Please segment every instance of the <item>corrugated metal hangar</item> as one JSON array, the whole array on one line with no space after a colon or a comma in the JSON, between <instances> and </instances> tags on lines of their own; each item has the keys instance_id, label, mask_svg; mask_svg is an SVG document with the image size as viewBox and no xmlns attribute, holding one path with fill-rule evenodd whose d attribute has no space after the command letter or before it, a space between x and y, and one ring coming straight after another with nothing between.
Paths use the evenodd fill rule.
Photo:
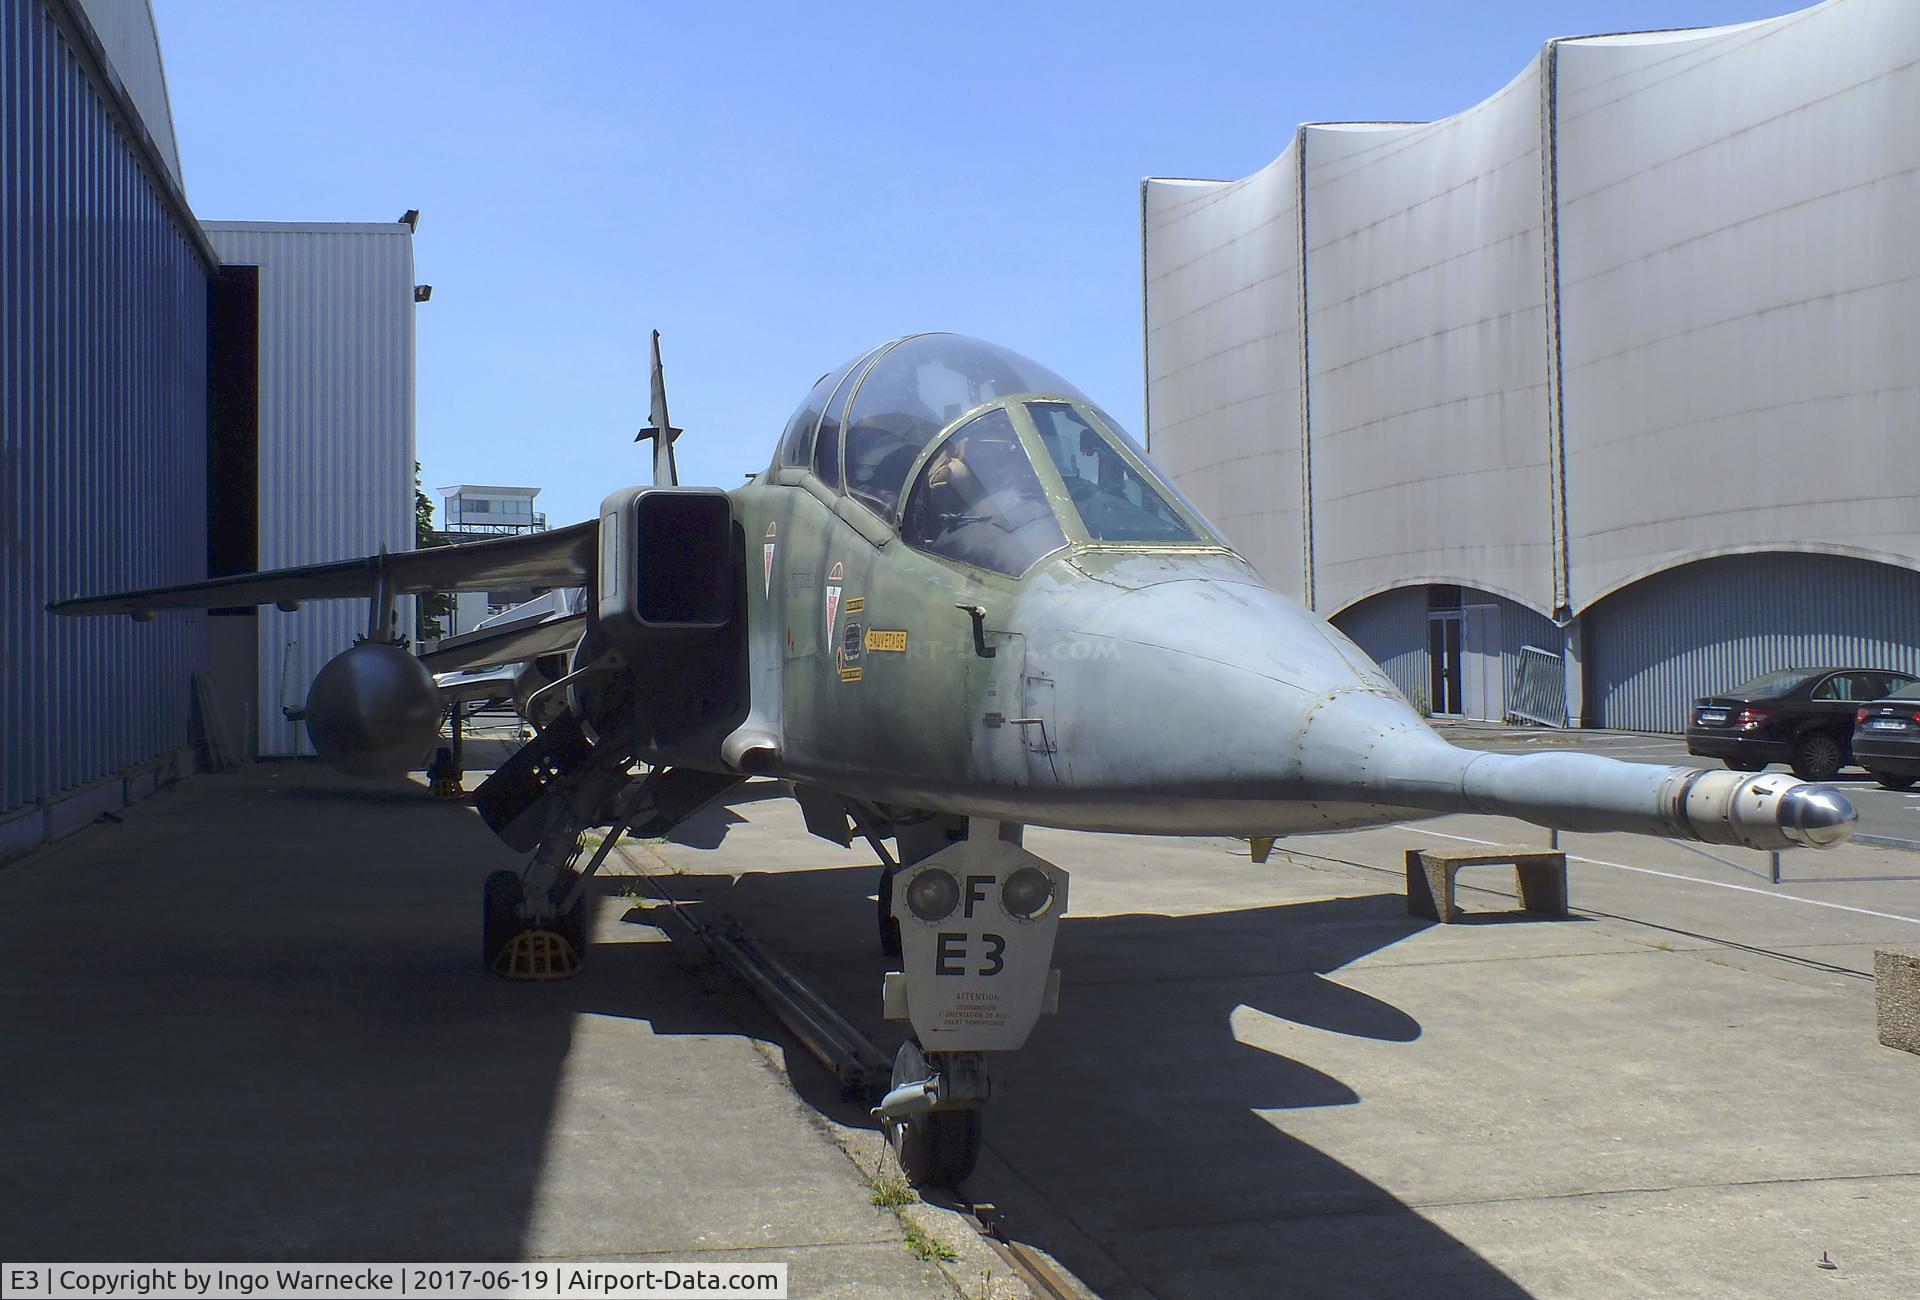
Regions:
<instances>
[{"instance_id":1,"label":"corrugated metal hangar","mask_svg":"<svg viewBox=\"0 0 1920 1300\"><path fill-rule=\"evenodd\" d=\"M410 226L201 225L186 199L152 12L144 0L0 0L0 486L6 517L0 620L0 857L63 833L189 769L199 716L193 676L206 672L219 708L258 753L293 753L307 738L280 717L279 701L302 699L308 679L360 628L364 610L321 605L293 614L244 610L170 614L150 621L51 619L45 603L73 593L184 582L269 565L306 563L413 546L413 270Z\"/></svg>"},{"instance_id":2,"label":"corrugated metal hangar","mask_svg":"<svg viewBox=\"0 0 1920 1300\"><path fill-rule=\"evenodd\" d=\"M1442 122L1306 124L1271 165L1239 181L1147 180L1142 205L1150 451L1274 585L1299 595L1379 659L1410 699L1440 714L1680 731L1689 699L1773 668L1829 663L1920 670L1920 498L1908 470L1920 410L1920 6L1905 0L1832 0L1777 19L1732 27L1554 40L1498 94Z\"/></svg>"}]
</instances>

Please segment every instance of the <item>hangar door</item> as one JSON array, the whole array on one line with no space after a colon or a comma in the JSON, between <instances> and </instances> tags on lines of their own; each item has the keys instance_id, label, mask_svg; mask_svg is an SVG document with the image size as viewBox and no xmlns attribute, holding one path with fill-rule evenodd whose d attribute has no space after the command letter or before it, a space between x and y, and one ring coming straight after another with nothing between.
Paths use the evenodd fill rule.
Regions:
<instances>
[{"instance_id":1,"label":"hangar door","mask_svg":"<svg viewBox=\"0 0 1920 1300\"><path fill-rule=\"evenodd\" d=\"M1462 641L1462 712L1466 718L1493 721L1500 721L1505 715L1503 643L1500 608L1493 605L1465 605L1462 610L1464 623Z\"/></svg>"},{"instance_id":2,"label":"hangar door","mask_svg":"<svg viewBox=\"0 0 1920 1300\"><path fill-rule=\"evenodd\" d=\"M1758 674L1794 667L1855 667L1920 672L1920 572L1857 558L1818 554L1776 552L1711 558L1663 571L1603 598L1580 616L1585 627L1587 712L1595 726L1673 733L1683 732L1691 699L1719 692Z\"/></svg>"},{"instance_id":3,"label":"hangar door","mask_svg":"<svg viewBox=\"0 0 1920 1300\"><path fill-rule=\"evenodd\" d=\"M1429 698L1434 714L1498 722L1504 715L1505 671L1500 607L1489 604L1473 604L1454 609L1428 610Z\"/></svg>"}]
</instances>

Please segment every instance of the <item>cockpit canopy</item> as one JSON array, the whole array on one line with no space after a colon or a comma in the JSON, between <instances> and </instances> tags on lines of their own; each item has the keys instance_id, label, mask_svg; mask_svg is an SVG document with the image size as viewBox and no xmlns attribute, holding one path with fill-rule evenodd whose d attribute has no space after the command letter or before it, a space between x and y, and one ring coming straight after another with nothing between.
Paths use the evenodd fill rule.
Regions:
<instances>
[{"instance_id":1,"label":"cockpit canopy","mask_svg":"<svg viewBox=\"0 0 1920 1300\"><path fill-rule=\"evenodd\" d=\"M1133 440L1076 388L1048 369L994 344L953 334L922 334L875 348L821 379L787 424L775 466L803 469L899 528L909 545L1014 576L1069 540L1068 531L1092 543L1147 545L1221 545L1198 511L1152 469Z\"/></svg>"}]
</instances>

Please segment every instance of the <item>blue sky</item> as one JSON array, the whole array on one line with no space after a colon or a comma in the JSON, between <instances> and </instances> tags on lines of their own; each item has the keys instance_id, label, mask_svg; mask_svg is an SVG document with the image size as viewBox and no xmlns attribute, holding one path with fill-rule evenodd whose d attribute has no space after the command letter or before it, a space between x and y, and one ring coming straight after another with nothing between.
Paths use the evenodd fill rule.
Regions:
<instances>
[{"instance_id":1,"label":"blue sky","mask_svg":"<svg viewBox=\"0 0 1920 1300\"><path fill-rule=\"evenodd\" d=\"M1138 183L1144 175L1238 178L1272 159L1301 120L1422 120L1451 114L1498 90L1550 36L1745 21L1798 8L1791 0L1474 0L1314 4L744 5L154 1L189 196L203 220L389 220L418 207L417 272L435 295L418 313L418 434L426 487L462 481L537 485L554 524L590 516L608 490L649 476L630 434L646 421L646 331L662 330L683 481L731 486L766 463L783 422L817 376L875 342L916 329L950 329L994 339L1062 373L1139 431L1142 396Z\"/></svg>"}]
</instances>

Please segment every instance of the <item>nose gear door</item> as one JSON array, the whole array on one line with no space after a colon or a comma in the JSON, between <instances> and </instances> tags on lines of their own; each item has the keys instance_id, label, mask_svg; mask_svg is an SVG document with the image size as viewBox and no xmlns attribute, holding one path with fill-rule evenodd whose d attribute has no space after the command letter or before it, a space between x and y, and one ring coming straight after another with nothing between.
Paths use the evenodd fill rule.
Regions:
<instances>
[{"instance_id":1,"label":"nose gear door","mask_svg":"<svg viewBox=\"0 0 1920 1300\"><path fill-rule=\"evenodd\" d=\"M888 976L888 1015L910 1019L921 1046L932 1052L1011 1051L1022 1046L1053 993L1051 958L1058 922L1067 902L1067 873L1001 836L998 824L975 819L968 838L894 875L894 914L901 926L904 971Z\"/></svg>"}]
</instances>

